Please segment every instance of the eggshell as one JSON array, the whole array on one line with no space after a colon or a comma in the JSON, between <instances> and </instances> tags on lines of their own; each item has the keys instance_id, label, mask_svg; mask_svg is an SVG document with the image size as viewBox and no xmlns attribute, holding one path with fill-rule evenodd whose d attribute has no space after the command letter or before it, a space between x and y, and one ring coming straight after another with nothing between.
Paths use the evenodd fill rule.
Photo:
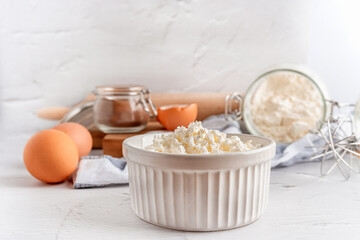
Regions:
<instances>
[{"instance_id":1,"label":"eggshell","mask_svg":"<svg viewBox=\"0 0 360 240\"><path fill-rule=\"evenodd\" d=\"M92 148L93 144L92 136L91 135L87 128L86 128L80 124L72 122L66 122L68 123L63 123L58 125L54 127L53 128L64 132L70 136L73 140L78 148L79 154L80 157L85 156L89 154Z\"/></svg>"},{"instance_id":2,"label":"eggshell","mask_svg":"<svg viewBox=\"0 0 360 240\"><path fill-rule=\"evenodd\" d=\"M191 104L187 105L171 105L159 107L157 110L158 114L157 116L157 120L168 130L173 130L177 128L179 126L183 126L187 127L191 122L195 121L197 116L198 110L197 104Z\"/></svg>"},{"instance_id":3,"label":"eggshell","mask_svg":"<svg viewBox=\"0 0 360 240\"><path fill-rule=\"evenodd\" d=\"M25 166L32 176L33 176L39 180L48 183L57 183L65 180L76 170L79 158L78 150L73 140L68 135L61 131L53 129L49 129L38 132L30 138L25 147L23 155Z\"/></svg>"}]
</instances>

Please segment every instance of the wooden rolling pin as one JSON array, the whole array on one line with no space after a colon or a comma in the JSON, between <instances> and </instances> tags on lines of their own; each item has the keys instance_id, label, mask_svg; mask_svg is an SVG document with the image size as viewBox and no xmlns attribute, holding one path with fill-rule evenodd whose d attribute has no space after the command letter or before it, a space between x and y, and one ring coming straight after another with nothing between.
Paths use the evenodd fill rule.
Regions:
<instances>
[{"instance_id":1,"label":"wooden rolling pin","mask_svg":"<svg viewBox=\"0 0 360 240\"><path fill-rule=\"evenodd\" d=\"M225 98L228 93L220 92L221 93L210 92L206 93L151 93L151 99L155 106L158 107L175 104L185 104L198 103L198 115L197 120L202 120L211 115L223 114L225 110ZM70 109L71 108L59 107L50 107L41 109L37 113L38 117L48 119L57 120L61 120ZM93 94L89 94L83 102L95 100L95 97Z\"/></svg>"}]
</instances>

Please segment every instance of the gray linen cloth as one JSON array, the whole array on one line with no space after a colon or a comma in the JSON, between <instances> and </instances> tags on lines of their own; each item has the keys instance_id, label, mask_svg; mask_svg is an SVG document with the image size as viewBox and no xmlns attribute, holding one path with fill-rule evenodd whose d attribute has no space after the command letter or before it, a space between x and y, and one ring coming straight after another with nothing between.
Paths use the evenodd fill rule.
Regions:
<instances>
[{"instance_id":1,"label":"gray linen cloth","mask_svg":"<svg viewBox=\"0 0 360 240\"><path fill-rule=\"evenodd\" d=\"M104 156L90 156L82 157L77 170L73 177L73 184L75 189L83 188L98 187L119 184L128 184L128 174L125 158L114 158L106 155ZM272 167L285 167L301 161L308 161L309 156L313 154L315 150L306 146L309 146L318 144L319 138L312 134L308 134L294 143L288 145L284 144L277 144L277 152L276 156L272 161ZM206 119L202 122L204 127L210 129L216 129L226 133L241 133L239 123L237 122L230 122L224 119L224 115L219 115L215 116L212 116Z\"/></svg>"}]
</instances>

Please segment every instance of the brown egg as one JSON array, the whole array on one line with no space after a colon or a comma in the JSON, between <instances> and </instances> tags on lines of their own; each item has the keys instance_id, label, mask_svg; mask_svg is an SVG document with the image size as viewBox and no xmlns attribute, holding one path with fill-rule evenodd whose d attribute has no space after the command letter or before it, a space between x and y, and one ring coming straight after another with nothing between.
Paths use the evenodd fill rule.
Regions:
<instances>
[{"instance_id":1,"label":"brown egg","mask_svg":"<svg viewBox=\"0 0 360 240\"><path fill-rule=\"evenodd\" d=\"M157 119L167 130L171 130L171 131L175 129L179 126L183 126L187 127L190 123L196 120L197 115L198 111L197 104L190 104L188 105L171 105L159 107L157 110Z\"/></svg>"},{"instance_id":2,"label":"brown egg","mask_svg":"<svg viewBox=\"0 0 360 240\"><path fill-rule=\"evenodd\" d=\"M78 150L73 140L68 135L61 131L53 129L41 131L32 136L27 143L24 150L23 155L25 166L32 176L33 176L39 180L48 183L57 183L65 180L76 170L79 158Z\"/></svg>"},{"instance_id":3,"label":"brown egg","mask_svg":"<svg viewBox=\"0 0 360 240\"><path fill-rule=\"evenodd\" d=\"M79 154L80 157L85 156L89 154L92 148L93 144L92 136L91 135L87 128L86 128L80 124L72 122L66 122L68 123L63 123L58 125L54 127L53 128L64 132L70 136L73 140L78 148Z\"/></svg>"}]
</instances>

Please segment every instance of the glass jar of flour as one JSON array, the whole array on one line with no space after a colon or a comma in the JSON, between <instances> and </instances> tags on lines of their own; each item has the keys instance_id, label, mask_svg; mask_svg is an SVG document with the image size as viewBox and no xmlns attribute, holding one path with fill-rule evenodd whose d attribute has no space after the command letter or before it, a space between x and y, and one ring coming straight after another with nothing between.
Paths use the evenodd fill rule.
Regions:
<instances>
[{"instance_id":1,"label":"glass jar of flour","mask_svg":"<svg viewBox=\"0 0 360 240\"><path fill-rule=\"evenodd\" d=\"M324 87L321 84L314 74L310 74L299 67L281 67L266 72L257 78L249 87L244 95L236 93L227 96L226 103L225 117L229 120L243 120L242 124L249 133L271 138L280 143L289 143L297 140L309 132L310 129L316 128L316 123L320 120L324 120L328 114L327 107L327 94Z\"/></svg>"}]
</instances>

